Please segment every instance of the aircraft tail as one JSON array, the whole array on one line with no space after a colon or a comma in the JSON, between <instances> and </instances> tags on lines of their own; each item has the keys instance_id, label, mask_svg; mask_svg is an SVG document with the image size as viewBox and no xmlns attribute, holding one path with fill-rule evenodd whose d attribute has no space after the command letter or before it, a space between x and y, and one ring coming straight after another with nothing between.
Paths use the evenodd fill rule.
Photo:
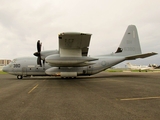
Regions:
<instances>
[{"instance_id":1,"label":"aircraft tail","mask_svg":"<svg viewBox=\"0 0 160 120\"><path fill-rule=\"evenodd\" d=\"M115 53L116 53L116 55L120 56L124 56L135 55L143 53L141 51L141 49L139 39L137 30L135 25L129 25L126 31L120 44L120 45Z\"/></svg>"},{"instance_id":2,"label":"aircraft tail","mask_svg":"<svg viewBox=\"0 0 160 120\"><path fill-rule=\"evenodd\" d=\"M154 52L142 54L141 49L141 48L138 35L137 29L135 25L129 25L126 31L120 44L120 45L115 53L115 56L124 56L125 58L125 60L133 60L139 58L144 58L149 57L153 55L154 55L158 54Z\"/></svg>"},{"instance_id":3,"label":"aircraft tail","mask_svg":"<svg viewBox=\"0 0 160 120\"><path fill-rule=\"evenodd\" d=\"M127 67L130 68L133 66L131 63L127 63Z\"/></svg>"}]
</instances>

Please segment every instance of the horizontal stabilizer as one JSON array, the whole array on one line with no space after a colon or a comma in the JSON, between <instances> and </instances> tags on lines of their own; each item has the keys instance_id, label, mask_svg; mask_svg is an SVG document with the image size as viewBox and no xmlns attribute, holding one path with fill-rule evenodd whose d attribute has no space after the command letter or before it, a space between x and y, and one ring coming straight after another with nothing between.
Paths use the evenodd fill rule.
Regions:
<instances>
[{"instance_id":1,"label":"horizontal stabilizer","mask_svg":"<svg viewBox=\"0 0 160 120\"><path fill-rule=\"evenodd\" d=\"M133 60L139 58L143 58L150 57L150 56L158 54L158 53L153 52L151 53L147 53L138 55L134 55L126 57L125 61L126 60Z\"/></svg>"}]
</instances>

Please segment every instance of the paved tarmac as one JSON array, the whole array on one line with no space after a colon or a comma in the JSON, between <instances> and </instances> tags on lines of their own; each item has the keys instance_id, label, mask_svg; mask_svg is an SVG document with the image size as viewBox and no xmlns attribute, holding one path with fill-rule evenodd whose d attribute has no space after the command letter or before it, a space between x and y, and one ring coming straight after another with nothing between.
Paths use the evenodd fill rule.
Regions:
<instances>
[{"instance_id":1,"label":"paved tarmac","mask_svg":"<svg viewBox=\"0 0 160 120\"><path fill-rule=\"evenodd\" d=\"M129 72L125 73L111 73L103 72L94 76L86 77L82 77L75 79L63 79L51 77L39 77L25 78L22 80L17 80L16 76L8 75L0 75L0 119L3 120L160 120L160 73L133 73Z\"/></svg>"}]
</instances>

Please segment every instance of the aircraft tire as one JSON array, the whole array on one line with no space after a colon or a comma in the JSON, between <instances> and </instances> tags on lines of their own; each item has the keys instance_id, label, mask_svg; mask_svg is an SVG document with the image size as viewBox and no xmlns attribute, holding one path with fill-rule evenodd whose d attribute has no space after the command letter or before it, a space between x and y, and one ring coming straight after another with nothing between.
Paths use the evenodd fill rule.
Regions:
<instances>
[{"instance_id":1,"label":"aircraft tire","mask_svg":"<svg viewBox=\"0 0 160 120\"><path fill-rule=\"evenodd\" d=\"M21 75L17 75L17 79L22 79L24 77Z\"/></svg>"}]
</instances>

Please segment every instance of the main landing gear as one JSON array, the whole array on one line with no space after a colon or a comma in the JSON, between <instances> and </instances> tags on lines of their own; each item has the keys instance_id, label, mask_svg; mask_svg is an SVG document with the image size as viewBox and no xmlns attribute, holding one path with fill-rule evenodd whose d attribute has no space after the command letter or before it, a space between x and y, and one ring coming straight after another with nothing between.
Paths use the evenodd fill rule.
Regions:
<instances>
[{"instance_id":1,"label":"main landing gear","mask_svg":"<svg viewBox=\"0 0 160 120\"><path fill-rule=\"evenodd\" d=\"M22 79L24 77L21 75L17 75L17 79Z\"/></svg>"}]
</instances>

